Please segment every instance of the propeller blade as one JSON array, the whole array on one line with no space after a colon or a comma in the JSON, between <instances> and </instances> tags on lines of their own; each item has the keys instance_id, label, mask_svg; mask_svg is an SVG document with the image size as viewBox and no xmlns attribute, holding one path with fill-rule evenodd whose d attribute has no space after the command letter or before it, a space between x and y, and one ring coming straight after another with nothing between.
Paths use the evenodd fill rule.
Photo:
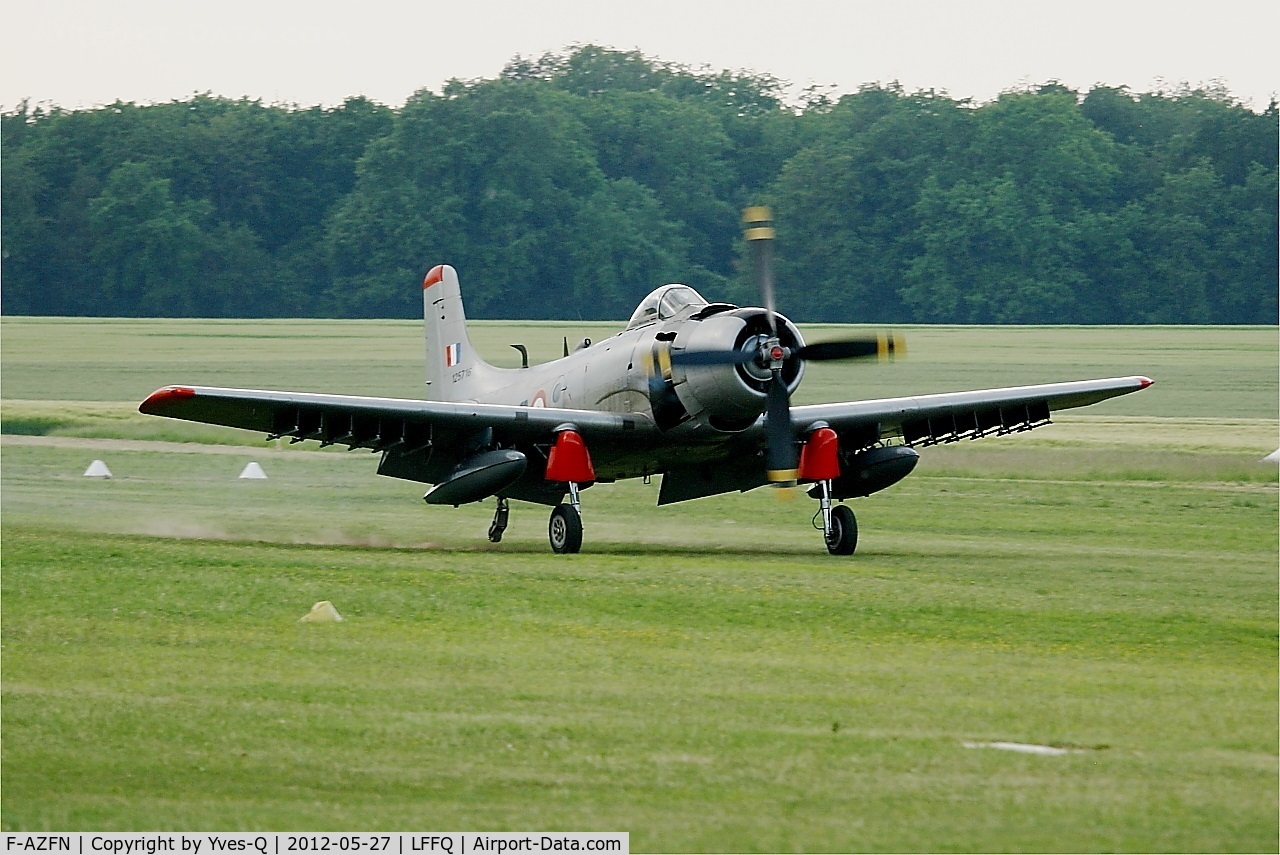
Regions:
<instances>
[{"instance_id":1,"label":"propeller blade","mask_svg":"<svg viewBox=\"0 0 1280 855\"><path fill-rule=\"evenodd\" d=\"M743 210L743 221L746 226L744 234L749 246L753 275L765 309L771 333L776 336L777 332L773 269L773 249L772 242L775 237L770 207L762 206L752 206Z\"/></svg>"},{"instance_id":2,"label":"propeller blade","mask_svg":"<svg viewBox=\"0 0 1280 855\"><path fill-rule=\"evenodd\" d=\"M754 361L758 358L758 353L741 350L692 350L678 351L672 350L670 354L671 364L683 366L733 365L745 364Z\"/></svg>"},{"instance_id":3,"label":"propeller blade","mask_svg":"<svg viewBox=\"0 0 1280 855\"><path fill-rule=\"evenodd\" d=\"M773 227L771 210L764 206L753 206L743 210L744 236L748 243L753 276L760 294L771 335L768 344L771 353L759 355L742 351L684 353L678 361L687 365L744 364L763 357L771 368L771 378L766 388L766 432L765 467L768 481L779 487L791 487L797 483L798 454L792 429L788 387L782 377L781 363L788 355L779 343L774 290L773 243L776 233ZM874 337L866 336L850 339L817 343L803 347L789 355L801 359L818 361L875 357L883 359L905 352L905 344L896 334L883 333Z\"/></svg>"},{"instance_id":4,"label":"propeller blade","mask_svg":"<svg viewBox=\"0 0 1280 855\"><path fill-rule=\"evenodd\" d=\"M812 343L797 350L795 355L807 361L823 361L868 358L877 358L882 361L905 355L906 347L905 338L896 333L889 332L870 336Z\"/></svg>"},{"instance_id":5,"label":"propeller blade","mask_svg":"<svg viewBox=\"0 0 1280 855\"><path fill-rule=\"evenodd\" d=\"M773 369L772 378L767 389L765 468L767 479L776 486L794 486L797 480L798 458L792 430L788 391L779 369Z\"/></svg>"},{"instance_id":6,"label":"propeller blade","mask_svg":"<svg viewBox=\"0 0 1280 855\"><path fill-rule=\"evenodd\" d=\"M790 355L808 361L827 361L875 358L884 361L904 356L906 352L906 339L898 333L888 332L875 335L812 343L793 351ZM746 364L758 359L758 353L745 350L688 350L684 351L671 351L671 364L686 366L734 365Z\"/></svg>"}]
</instances>

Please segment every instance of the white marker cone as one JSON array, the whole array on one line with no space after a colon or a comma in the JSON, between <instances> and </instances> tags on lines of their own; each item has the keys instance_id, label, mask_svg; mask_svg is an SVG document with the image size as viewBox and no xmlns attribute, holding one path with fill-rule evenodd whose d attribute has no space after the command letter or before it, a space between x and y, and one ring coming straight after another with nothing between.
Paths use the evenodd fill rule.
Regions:
<instances>
[{"instance_id":1,"label":"white marker cone","mask_svg":"<svg viewBox=\"0 0 1280 855\"><path fill-rule=\"evenodd\" d=\"M249 462L244 468L239 476L240 479L255 479L262 480L267 479L267 476L259 463L255 462Z\"/></svg>"},{"instance_id":2,"label":"white marker cone","mask_svg":"<svg viewBox=\"0 0 1280 855\"><path fill-rule=\"evenodd\" d=\"M104 479L110 479L113 477L111 472L105 463L99 459L94 459L84 473L84 477L88 477Z\"/></svg>"},{"instance_id":3,"label":"white marker cone","mask_svg":"<svg viewBox=\"0 0 1280 855\"><path fill-rule=\"evenodd\" d=\"M344 619L329 601L321 601L314 604L310 612L299 619L300 622L342 622Z\"/></svg>"}]
</instances>

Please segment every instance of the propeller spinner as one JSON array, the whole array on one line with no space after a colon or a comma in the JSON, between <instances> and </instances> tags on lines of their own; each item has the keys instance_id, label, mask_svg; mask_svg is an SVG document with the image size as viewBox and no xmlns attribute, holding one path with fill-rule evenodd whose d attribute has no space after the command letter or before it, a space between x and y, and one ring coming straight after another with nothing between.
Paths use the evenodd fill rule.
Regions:
<instances>
[{"instance_id":1,"label":"propeller spinner","mask_svg":"<svg viewBox=\"0 0 1280 855\"><path fill-rule=\"evenodd\" d=\"M765 421L766 441L765 460L767 479L776 486L785 487L796 485L798 456L791 420L789 391L782 375L787 360L821 361L875 358L885 360L905 354L905 340L897 333L882 333L872 336L857 336L811 344L794 349L784 346L779 338L774 295L773 242L775 235L770 208L762 206L752 206L743 211L744 236L748 242L753 276L761 297L769 328L769 335L760 337L756 347L740 350L709 350L672 352L672 363L688 366L733 364L742 365L753 364L770 375L765 387L766 398Z\"/></svg>"}]
</instances>

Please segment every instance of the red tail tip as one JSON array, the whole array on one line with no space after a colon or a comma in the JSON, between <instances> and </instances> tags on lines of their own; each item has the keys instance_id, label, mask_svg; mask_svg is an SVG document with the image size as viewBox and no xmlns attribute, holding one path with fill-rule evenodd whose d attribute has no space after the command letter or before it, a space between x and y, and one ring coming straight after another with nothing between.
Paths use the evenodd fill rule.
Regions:
<instances>
[{"instance_id":1,"label":"red tail tip","mask_svg":"<svg viewBox=\"0 0 1280 855\"><path fill-rule=\"evenodd\" d=\"M443 279L445 265L438 265L429 270L424 279L422 286L424 290L439 282Z\"/></svg>"},{"instance_id":2,"label":"red tail tip","mask_svg":"<svg viewBox=\"0 0 1280 855\"><path fill-rule=\"evenodd\" d=\"M1140 388L1144 389L1153 384L1155 382L1152 379L1141 375L1138 379L1140 384Z\"/></svg>"}]
</instances>

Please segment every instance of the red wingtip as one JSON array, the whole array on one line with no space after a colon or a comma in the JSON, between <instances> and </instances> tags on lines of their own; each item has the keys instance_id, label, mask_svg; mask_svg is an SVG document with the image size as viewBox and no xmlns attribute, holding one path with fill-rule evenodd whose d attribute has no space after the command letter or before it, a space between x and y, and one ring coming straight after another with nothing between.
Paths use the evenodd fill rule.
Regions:
<instances>
[{"instance_id":1,"label":"red wingtip","mask_svg":"<svg viewBox=\"0 0 1280 855\"><path fill-rule=\"evenodd\" d=\"M437 265L430 270L426 275L423 281L423 288L424 290L439 282L443 279L445 265Z\"/></svg>"},{"instance_id":2,"label":"red wingtip","mask_svg":"<svg viewBox=\"0 0 1280 855\"><path fill-rule=\"evenodd\" d=\"M1144 389L1153 384L1155 382L1152 379L1141 375L1138 379L1140 384L1140 388Z\"/></svg>"},{"instance_id":3,"label":"red wingtip","mask_svg":"<svg viewBox=\"0 0 1280 855\"><path fill-rule=\"evenodd\" d=\"M192 398L196 394L194 388L179 386L166 386L152 393L139 407L140 412L151 412L170 400Z\"/></svg>"}]
</instances>

